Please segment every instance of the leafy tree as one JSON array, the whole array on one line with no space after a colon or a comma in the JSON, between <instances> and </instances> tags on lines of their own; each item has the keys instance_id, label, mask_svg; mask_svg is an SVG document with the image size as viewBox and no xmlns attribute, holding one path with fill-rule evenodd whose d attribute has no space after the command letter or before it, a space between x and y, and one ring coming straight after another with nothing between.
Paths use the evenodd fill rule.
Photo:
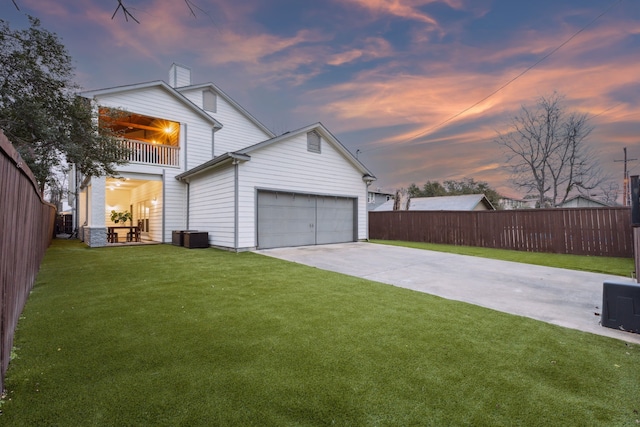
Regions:
<instances>
[{"instance_id":1,"label":"leafy tree","mask_svg":"<svg viewBox=\"0 0 640 427\"><path fill-rule=\"evenodd\" d=\"M552 206L557 206L567 200L573 193L592 190L604 181L601 170L593 153L586 144L586 140L592 130L587 115L574 112L567 112L562 102L563 97L555 93L548 97L541 97L533 107L522 106L521 113L513 118L508 133L498 132L496 142L503 147L512 170L512 182L518 188L537 195L538 206L545 207L549 201Z\"/></svg>"},{"instance_id":2,"label":"leafy tree","mask_svg":"<svg viewBox=\"0 0 640 427\"><path fill-rule=\"evenodd\" d=\"M43 193L48 184L54 185L55 174L67 164L75 163L79 171L86 176L115 175L115 165L123 164L126 152L116 135L109 129L99 129L97 120L88 100L75 96L79 88L73 81L73 69L70 56L56 35L42 28L38 19L29 16L30 28L23 30L12 30L7 21L0 20L0 127L33 172Z\"/></svg>"},{"instance_id":3,"label":"leafy tree","mask_svg":"<svg viewBox=\"0 0 640 427\"><path fill-rule=\"evenodd\" d=\"M444 196L448 194L446 189L437 181L427 181L420 189L417 185L412 183L408 190L411 197L427 197Z\"/></svg>"},{"instance_id":4,"label":"leafy tree","mask_svg":"<svg viewBox=\"0 0 640 427\"><path fill-rule=\"evenodd\" d=\"M472 194L484 194L487 198L497 209L501 196L498 192L490 187L488 183L482 181L478 182L471 178L465 178L459 181L453 180L447 180L442 184L437 181L427 181L420 189L414 182L409 186L408 190L410 197L427 197L448 196Z\"/></svg>"}]
</instances>

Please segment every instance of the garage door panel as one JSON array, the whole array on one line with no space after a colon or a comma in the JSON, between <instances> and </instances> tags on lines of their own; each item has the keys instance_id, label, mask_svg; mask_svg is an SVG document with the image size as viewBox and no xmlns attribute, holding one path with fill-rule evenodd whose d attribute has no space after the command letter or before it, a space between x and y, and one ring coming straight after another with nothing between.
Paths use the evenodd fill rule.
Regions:
<instances>
[{"instance_id":1,"label":"garage door panel","mask_svg":"<svg viewBox=\"0 0 640 427\"><path fill-rule=\"evenodd\" d=\"M323 196L325 197L318 197L317 206L317 220L316 243L319 244L349 242L354 240L354 204L353 199Z\"/></svg>"},{"instance_id":2,"label":"garage door panel","mask_svg":"<svg viewBox=\"0 0 640 427\"><path fill-rule=\"evenodd\" d=\"M315 241L315 200L305 195L285 193L258 192L258 245L262 248L269 248L290 246L313 245Z\"/></svg>"}]
</instances>

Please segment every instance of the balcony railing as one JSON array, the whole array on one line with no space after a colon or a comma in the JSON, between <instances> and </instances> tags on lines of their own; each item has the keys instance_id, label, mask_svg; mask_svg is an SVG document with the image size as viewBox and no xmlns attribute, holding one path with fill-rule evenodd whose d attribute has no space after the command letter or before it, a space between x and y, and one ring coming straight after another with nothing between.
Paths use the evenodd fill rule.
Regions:
<instances>
[{"instance_id":1,"label":"balcony railing","mask_svg":"<svg viewBox=\"0 0 640 427\"><path fill-rule=\"evenodd\" d=\"M132 163L138 163L162 166L179 166L179 147L149 143L126 139L122 142L129 151L128 161Z\"/></svg>"}]
</instances>

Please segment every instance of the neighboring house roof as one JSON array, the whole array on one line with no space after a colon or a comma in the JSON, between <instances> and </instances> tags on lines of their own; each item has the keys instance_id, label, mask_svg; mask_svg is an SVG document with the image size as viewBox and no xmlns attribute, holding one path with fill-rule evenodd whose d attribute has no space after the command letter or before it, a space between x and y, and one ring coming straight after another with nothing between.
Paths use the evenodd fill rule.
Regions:
<instances>
[{"instance_id":1,"label":"neighboring house roof","mask_svg":"<svg viewBox=\"0 0 640 427\"><path fill-rule=\"evenodd\" d=\"M320 122L286 133L250 146L232 153L226 153L217 157L210 161L185 172L175 178L181 180L186 180L192 176L210 169L218 167L226 163L226 161L234 159L242 161L250 160L250 153L300 134L304 134L313 130L318 131L325 140L330 143L358 170L363 174L363 179L369 181L373 181L377 178L354 156L325 128Z\"/></svg>"},{"instance_id":2,"label":"neighboring house roof","mask_svg":"<svg viewBox=\"0 0 640 427\"><path fill-rule=\"evenodd\" d=\"M557 206L560 207L609 207L610 205L602 201L595 199L582 195L578 195L568 199L563 203Z\"/></svg>"},{"instance_id":3,"label":"neighboring house roof","mask_svg":"<svg viewBox=\"0 0 640 427\"><path fill-rule=\"evenodd\" d=\"M180 92L194 90L199 90L207 88L211 89L217 93L242 114L249 120L270 136L275 137L275 134L228 95L217 86L213 83L209 82L209 83L198 84L194 85L186 86L175 88L176 91Z\"/></svg>"},{"instance_id":4,"label":"neighboring house roof","mask_svg":"<svg viewBox=\"0 0 640 427\"><path fill-rule=\"evenodd\" d=\"M81 92L80 95L86 98L93 98L99 96L112 95L124 92L129 92L137 90L142 90L150 88L160 88L175 98L206 121L210 122L214 128L218 129L222 128L222 124L184 96L178 91L163 81L153 81L142 83L95 90Z\"/></svg>"},{"instance_id":5,"label":"neighboring house roof","mask_svg":"<svg viewBox=\"0 0 640 427\"><path fill-rule=\"evenodd\" d=\"M386 201L380 205L376 207L373 211L393 211L395 200L391 199L391 200Z\"/></svg>"},{"instance_id":6,"label":"neighboring house roof","mask_svg":"<svg viewBox=\"0 0 640 427\"><path fill-rule=\"evenodd\" d=\"M476 210L481 205L488 210L495 210L490 201L482 194L473 194L469 195L429 197L412 198L409 202L409 211L471 211ZM393 210L394 200L389 200L375 209L375 211L389 211Z\"/></svg>"}]
</instances>

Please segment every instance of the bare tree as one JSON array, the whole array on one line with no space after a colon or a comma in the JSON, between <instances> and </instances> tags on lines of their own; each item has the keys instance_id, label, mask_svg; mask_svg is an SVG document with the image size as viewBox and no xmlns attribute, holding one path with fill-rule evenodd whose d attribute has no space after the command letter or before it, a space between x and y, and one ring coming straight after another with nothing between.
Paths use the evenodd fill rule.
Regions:
<instances>
[{"instance_id":1,"label":"bare tree","mask_svg":"<svg viewBox=\"0 0 640 427\"><path fill-rule=\"evenodd\" d=\"M115 0L117 4L116 8L111 18L113 20L120 10L121 12L127 22L131 19L135 22L139 24L140 23L135 17L127 6L125 5L124 0ZM210 15L191 0L184 0L185 3L191 14L195 19L197 16L195 10L197 10L206 15L211 19L212 19ZM20 10L19 6L16 0L12 0L13 4L17 10Z\"/></svg>"},{"instance_id":2,"label":"bare tree","mask_svg":"<svg viewBox=\"0 0 640 427\"><path fill-rule=\"evenodd\" d=\"M592 190L601 184L604 179L595 154L585 142L593 128L589 124L587 115L574 112L567 112L562 102L563 97L555 93L550 96L539 98L534 107L522 106L520 114L513 118L506 133L497 132L496 142L503 148L512 171L512 183L518 188L537 195L538 207L555 206L563 203L575 192Z\"/></svg>"},{"instance_id":3,"label":"bare tree","mask_svg":"<svg viewBox=\"0 0 640 427\"><path fill-rule=\"evenodd\" d=\"M604 183L600 186L601 200L609 205L614 205L616 202L620 193L620 189L618 184L614 182L609 181Z\"/></svg>"},{"instance_id":4,"label":"bare tree","mask_svg":"<svg viewBox=\"0 0 640 427\"><path fill-rule=\"evenodd\" d=\"M410 201L410 196L408 190L404 188L396 189L396 194L395 194L393 210L396 211L400 210L404 211L408 210Z\"/></svg>"}]
</instances>

